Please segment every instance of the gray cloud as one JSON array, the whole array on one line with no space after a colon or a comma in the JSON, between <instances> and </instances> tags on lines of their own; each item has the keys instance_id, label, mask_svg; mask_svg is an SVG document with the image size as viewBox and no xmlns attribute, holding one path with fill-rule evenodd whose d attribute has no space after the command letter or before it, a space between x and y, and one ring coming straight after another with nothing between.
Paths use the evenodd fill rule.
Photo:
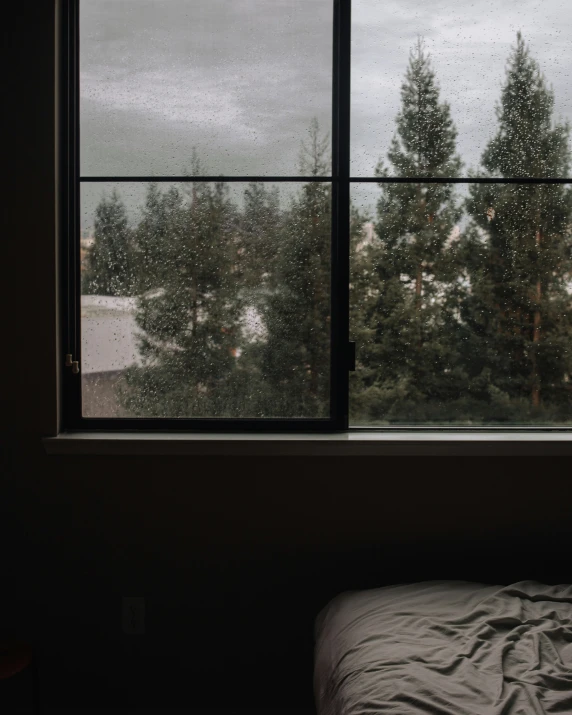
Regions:
<instances>
[{"instance_id":1,"label":"gray cloud","mask_svg":"<svg viewBox=\"0 0 572 715\"><path fill-rule=\"evenodd\" d=\"M93 0L82 5L81 33L82 133L82 174L90 175L181 174L195 145L208 173L261 174L296 174L298 146L313 116L317 116L324 128L329 129L331 110L332 11L328 0L240 0L210 0L202 4L185 0L121 0Z\"/></svg>"},{"instance_id":2,"label":"gray cloud","mask_svg":"<svg viewBox=\"0 0 572 715\"><path fill-rule=\"evenodd\" d=\"M441 97L451 105L452 115L458 130L458 146L467 170L478 165L483 149L496 128L495 107L505 75L506 60L515 41L517 31L521 30L549 83L555 88L555 114L565 118L571 115L571 90L569 76L572 60L572 50L567 29L572 18L572 6L563 0L476 0L462 2L458 0L433 0L429 3L418 0L354 0L352 34L353 43L352 66L352 171L354 175L372 175L377 159L386 153L388 144L394 132L394 122L400 103L399 89L407 66L409 52L419 36L423 36L441 88Z\"/></svg>"},{"instance_id":3,"label":"gray cloud","mask_svg":"<svg viewBox=\"0 0 572 715\"><path fill-rule=\"evenodd\" d=\"M207 172L214 174L297 174L299 148L312 116L317 116L323 128L330 131L331 103L332 0L209 0L201 3L187 0L81 0L81 170L84 175L180 174L188 167L192 146L196 146ZM571 89L569 78L572 56L568 29L572 11L569 0L389 0L353 0L352 49L352 173L357 176L372 175L378 159L386 155L400 101L400 90L410 50L419 34L423 36L441 87L442 99L450 103L466 172L477 165L483 150L496 127L495 107L504 78L506 61L518 30L522 31L555 94L556 117L571 117ZM89 221L102 186L83 187L85 226ZM378 191L373 185L360 191L372 199Z\"/></svg>"}]
</instances>

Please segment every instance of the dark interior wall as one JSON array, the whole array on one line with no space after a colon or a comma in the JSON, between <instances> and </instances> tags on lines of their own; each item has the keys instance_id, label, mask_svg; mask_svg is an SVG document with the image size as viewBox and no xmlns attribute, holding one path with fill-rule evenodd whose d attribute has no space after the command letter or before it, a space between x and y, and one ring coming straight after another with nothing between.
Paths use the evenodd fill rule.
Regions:
<instances>
[{"instance_id":1,"label":"dark interior wall","mask_svg":"<svg viewBox=\"0 0 572 715\"><path fill-rule=\"evenodd\" d=\"M7 92L4 133L7 186L3 193L2 271L4 340L1 518L3 607L0 626L13 625L33 637L42 658L45 697L77 706L79 697L108 703L109 693L138 704L172 692L173 699L252 705L268 703L311 705L312 621L318 610L339 590L380 585L397 581L452 577L499 582L529 578L568 582L572 579L566 559L571 546L572 471L564 459L358 458L252 458L46 457L39 439L57 428L55 224L54 5L48 2L10 4L3 28ZM145 595L147 607L147 634L141 639L121 636L120 596ZM78 688L59 687L71 671Z\"/></svg>"},{"instance_id":2,"label":"dark interior wall","mask_svg":"<svg viewBox=\"0 0 572 715\"><path fill-rule=\"evenodd\" d=\"M251 459L47 458L30 440L16 453L3 490L3 574L8 605L3 612L35 640L48 661L45 671L52 674L46 685L53 701L63 698L74 705L73 694L58 687L70 671L83 673L78 683L89 682L96 673L103 705L109 691L139 704L168 690L175 703L188 697L191 684L194 699L206 704L215 691L220 701L253 706L281 693L282 704L311 704L312 624L317 612L337 591L443 577L504 583L531 578L543 581L570 582L570 476L553 464L482 460L476 471L466 460L404 460ZM122 635L120 625L121 595L145 595L147 608L147 633L141 641ZM132 690L126 685L149 669L153 672Z\"/></svg>"}]
</instances>

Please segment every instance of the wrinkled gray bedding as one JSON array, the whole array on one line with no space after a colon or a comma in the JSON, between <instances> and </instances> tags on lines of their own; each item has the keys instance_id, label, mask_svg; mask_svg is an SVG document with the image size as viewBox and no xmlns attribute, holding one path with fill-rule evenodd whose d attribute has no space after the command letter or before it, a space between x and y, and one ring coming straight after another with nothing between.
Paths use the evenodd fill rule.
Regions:
<instances>
[{"instance_id":1,"label":"wrinkled gray bedding","mask_svg":"<svg viewBox=\"0 0 572 715\"><path fill-rule=\"evenodd\" d=\"M315 622L315 656L314 687L318 715L373 715L379 713L406 715L498 715L572 713L572 585L549 586L530 581L516 583L506 587L463 582L433 581L340 594L321 611Z\"/></svg>"}]
</instances>

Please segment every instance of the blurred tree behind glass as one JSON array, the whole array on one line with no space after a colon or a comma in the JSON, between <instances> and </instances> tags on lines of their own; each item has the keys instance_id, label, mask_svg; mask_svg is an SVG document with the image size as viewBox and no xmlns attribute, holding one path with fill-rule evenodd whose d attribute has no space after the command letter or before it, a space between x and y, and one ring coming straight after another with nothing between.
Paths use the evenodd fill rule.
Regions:
<instances>
[{"instance_id":1,"label":"blurred tree behind glass","mask_svg":"<svg viewBox=\"0 0 572 715\"><path fill-rule=\"evenodd\" d=\"M144 214L137 233L141 294L138 300L136 322L141 330L139 348L144 364L129 369L126 376L127 387L121 394L123 405L137 416L176 417L229 417L238 414L240 398L233 388L232 380L241 343L239 324L241 299L234 276L238 272L239 248L236 210L229 198L227 186L220 181L212 185L200 182L188 184L189 196L174 186L162 194L154 184L149 186ZM195 162L193 174L201 173L200 167Z\"/></svg>"},{"instance_id":2,"label":"blurred tree behind glass","mask_svg":"<svg viewBox=\"0 0 572 715\"><path fill-rule=\"evenodd\" d=\"M266 303L264 316L267 333L267 339L261 351L261 368L272 397L268 404L269 416L296 417L329 417L331 289L330 275L331 265L331 185L318 182L307 182L292 200L285 214L283 229L280 236L281 249L276 265L274 288ZM315 119L310 126L308 143L303 145L300 156L300 172L311 177L329 175L329 137L321 135L318 123Z\"/></svg>"},{"instance_id":3,"label":"blurred tree behind glass","mask_svg":"<svg viewBox=\"0 0 572 715\"><path fill-rule=\"evenodd\" d=\"M95 211L93 243L87 252L86 269L82 277L82 293L109 296L131 296L135 289L135 270L132 232L129 226L126 208L115 188L109 197L103 196Z\"/></svg>"},{"instance_id":4,"label":"blurred tree behind glass","mask_svg":"<svg viewBox=\"0 0 572 715\"><path fill-rule=\"evenodd\" d=\"M430 60L420 39L412 51L401 93L402 106L396 120L397 132L388 151L389 167L379 162L377 176L418 177L415 183L383 183L377 207L376 235L371 245L352 253L352 281L353 287L352 332L358 343L358 369L351 381L352 420L356 423L455 420L456 414L450 405L461 393L465 376L459 357L458 293L461 270L456 233L461 212L455 201L452 184L423 182L424 177L457 177L461 164L456 149L456 132L447 103L442 102ZM362 277L365 271L369 278L366 285Z\"/></svg>"},{"instance_id":5,"label":"blurred tree behind glass","mask_svg":"<svg viewBox=\"0 0 572 715\"><path fill-rule=\"evenodd\" d=\"M456 199L452 183L433 183L426 179L459 176L461 166L449 104L442 101L430 60L420 40L410 54L388 164L378 163L378 177L417 177L413 183L382 183L373 233L363 231L368 217L352 203L350 210L350 302L351 338L357 342L357 371L350 376L350 407L352 424L423 423L467 424L569 422L572 416L572 192L565 185L505 184L472 184L464 206ZM132 415L151 417L325 417L329 416L331 301L331 184L307 181L281 206L278 190L253 181L246 186L240 210L223 182L193 182L164 190L150 183L138 226L130 229L125 207L117 191L103 197L95 213L94 239L83 278L83 292L113 296L138 295L136 315L143 366L129 368L119 398ZM510 58L498 108L498 130L482 154L483 176L533 178L567 177L570 169L569 126L553 121L554 98L520 34ZM330 143L314 119L299 158L302 175L330 175ZM190 174L205 175L194 153Z\"/></svg>"},{"instance_id":6,"label":"blurred tree behind glass","mask_svg":"<svg viewBox=\"0 0 572 715\"><path fill-rule=\"evenodd\" d=\"M470 393L489 404L487 419L514 422L570 420L572 401L572 299L570 288L572 279L571 190L563 185L537 184L473 184L466 208L473 221L463 240L463 252L472 287L463 304L463 319L468 329L463 358L470 376ZM553 122L554 97L520 33L508 63L506 80L497 111L498 131L483 153L482 163L487 176L548 178L570 176L569 125Z\"/></svg>"}]
</instances>

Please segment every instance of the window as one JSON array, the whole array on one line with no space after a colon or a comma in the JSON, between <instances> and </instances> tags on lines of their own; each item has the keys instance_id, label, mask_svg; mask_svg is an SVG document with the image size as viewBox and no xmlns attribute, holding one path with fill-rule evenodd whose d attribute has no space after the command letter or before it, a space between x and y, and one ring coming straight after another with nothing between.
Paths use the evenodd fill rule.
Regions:
<instances>
[{"instance_id":1,"label":"window","mask_svg":"<svg viewBox=\"0 0 572 715\"><path fill-rule=\"evenodd\" d=\"M64 194L61 207L66 218L65 419L68 428L90 429L331 431L368 427L390 428L565 427L572 424L572 199L568 119L572 114L567 76L572 53L561 31L563 3L508 0L490 22L489 2L337 0L69 0L64 16L66 44Z\"/></svg>"}]
</instances>

